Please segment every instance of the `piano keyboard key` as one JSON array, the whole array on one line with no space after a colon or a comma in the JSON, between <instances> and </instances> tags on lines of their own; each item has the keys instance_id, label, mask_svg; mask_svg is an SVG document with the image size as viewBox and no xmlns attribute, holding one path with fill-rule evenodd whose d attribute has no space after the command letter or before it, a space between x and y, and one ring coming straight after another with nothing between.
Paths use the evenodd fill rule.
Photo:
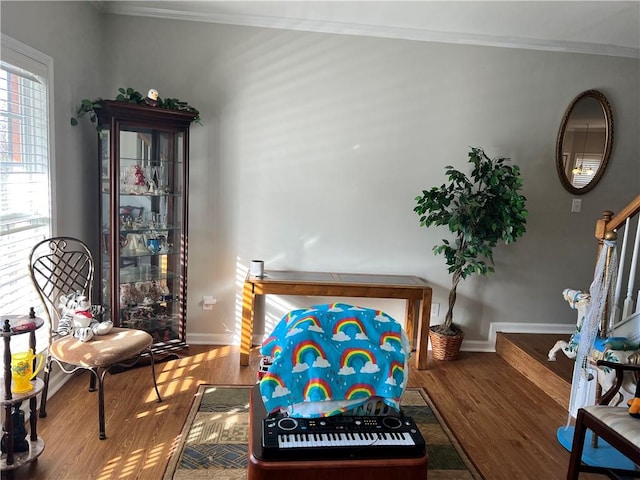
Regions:
<instances>
[{"instance_id":1,"label":"piano keyboard key","mask_svg":"<svg viewBox=\"0 0 640 480\"><path fill-rule=\"evenodd\" d=\"M378 432L374 433L360 432L352 432L350 433L332 433L326 434L310 433L282 434L278 435L278 447L283 449L292 448L344 447L383 446L413 446L416 444L408 432Z\"/></svg>"}]
</instances>

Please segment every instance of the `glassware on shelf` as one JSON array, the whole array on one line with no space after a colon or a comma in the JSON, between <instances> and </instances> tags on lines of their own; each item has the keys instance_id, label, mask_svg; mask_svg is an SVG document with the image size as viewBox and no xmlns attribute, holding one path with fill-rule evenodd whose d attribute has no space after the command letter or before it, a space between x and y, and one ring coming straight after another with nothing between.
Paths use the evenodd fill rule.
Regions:
<instances>
[{"instance_id":1,"label":"glassware on shelf","mask_svg":"<svg viewBox=\"0 0 640 480\"><path fill-rule=\"evenodd\" d=\"M169 193L168 179L167 174L167 166L163 164L161 165L152 167L152 180L154 181L157 194Z\"/></svg>"},{"instance_id":2,"label":"glassware on shelf","mask_svg":"<svg viewBox=\"0 0 640 480\"><path fill-rule=\"evenodd\" d=\"M149 229L167 229L167 215L162 213L152 212L148 212L145 216L145 227Z\"/></svg>"},{"instance_id":3,"label":"glassware on shelf","mask_svg":"<svg viewBox=\"0 0 640 480\"><path fill-rule=\"evenodd\" d=\"M167 228L167 216L166 214L158 213L154 213L153 216L154 225L158 228Z\"/></svg>"},{"instance_id":4,"label":"glassware on shelf","mask_svg":"<svg viewBox=\"0 0 640 480\"><path fill-rule=\"evenodd\" d=\"M134 183L133 180L133 171L131 166L120 166L120 193L131 193L132 188Z\"/></svg>"}]
</instances>

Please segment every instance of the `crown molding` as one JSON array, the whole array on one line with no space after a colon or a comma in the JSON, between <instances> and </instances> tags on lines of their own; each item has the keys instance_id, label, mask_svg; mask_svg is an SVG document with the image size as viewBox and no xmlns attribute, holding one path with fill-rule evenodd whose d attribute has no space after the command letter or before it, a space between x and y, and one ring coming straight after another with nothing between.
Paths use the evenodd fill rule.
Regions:
<instances>
[{"instance_id":1,"label":"crown molding","mask_svg":"<svg viewBox=\"0 0 640 480\"><path fill-rule=\"evenodd\" d=\"M581 42L557 41L529 38L465 33L461 32L442 32L423 29L397 27L378 25L371 25L264 16L195 12L134 5L123 5L118 2L94 1L94 5L102 12L119 15L139 16L166 19L195 21L220 24L324 33L374 37L454 44L524 49L546 51L600 55L631 58L640 58L640 48L636 48Z\"/></svg>"}]
</instances>

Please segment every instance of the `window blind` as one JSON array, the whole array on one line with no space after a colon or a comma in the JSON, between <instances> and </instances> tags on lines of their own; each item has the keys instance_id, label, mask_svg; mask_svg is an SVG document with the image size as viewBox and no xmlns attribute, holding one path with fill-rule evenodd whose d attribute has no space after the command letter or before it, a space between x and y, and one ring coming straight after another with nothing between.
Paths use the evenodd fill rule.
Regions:
<instances>
[{"instance_id":1,"label":"window blind","mask_svg":"<svg viewBox=\"0 0 640 480\"><path fill-rule=\"evenodd\" d=\"M50 236L52 231L50 174L51 170L51 159L49 143L48 87L51 73L48 64L38 60L31 49L3 35L0 65L0 315L27 314L31 305L41 314L43 308L29 277L28 257L35 243Z\"/></svg>"},{"instance_id":2,"label":"window blind","mask_svg":"<svg viewBox=\"0 0 640 480\"><path fill-rule=\"evenodd\" d=\"M592 155L588 156L584 155L582 156L577 156L576 164L581 166L582 170L580 172L572 173L571 184L576 188L582 188L589 184L600 167L602 155Z\"/></svg>"}]
</instances>

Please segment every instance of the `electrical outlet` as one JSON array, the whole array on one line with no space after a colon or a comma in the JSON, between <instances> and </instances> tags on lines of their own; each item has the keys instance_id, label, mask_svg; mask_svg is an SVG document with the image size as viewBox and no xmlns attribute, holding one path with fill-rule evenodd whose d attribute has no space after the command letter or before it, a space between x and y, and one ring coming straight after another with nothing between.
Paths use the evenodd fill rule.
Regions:
<instances>
[{"instance_id":1,"label":"electrical outlet","mask_svg":"<svg viewBox=\"0 0 640 480\"><path fill-rule=\"evenodd\" d=\"M434 318L439 316L440 304L438 303L432 303L431 306L431 315L430 313L431 318Z\"/></svg>"},{"instance_id":2,"label":"electrical outlet","mask_svg":"<svg viewBox=\"0 0 640 480\"><path fill-rule=\"evenodd\" d=\"M217 299L211 296L203 296L202 298L202 302L203 310L213 310L213 305L217 304Z\"/></svg>"},{"instance_id":3,"label":"electrical outlet","mask_svg":"<svg viewBox=\"0 0 640 480\"><path fill-rule=\"evenodd\" d=\"M574 213L580 213L581 211L581 206L582 200L580 199L572 199L571 212Z\"/></svg>"}]
</instances>

